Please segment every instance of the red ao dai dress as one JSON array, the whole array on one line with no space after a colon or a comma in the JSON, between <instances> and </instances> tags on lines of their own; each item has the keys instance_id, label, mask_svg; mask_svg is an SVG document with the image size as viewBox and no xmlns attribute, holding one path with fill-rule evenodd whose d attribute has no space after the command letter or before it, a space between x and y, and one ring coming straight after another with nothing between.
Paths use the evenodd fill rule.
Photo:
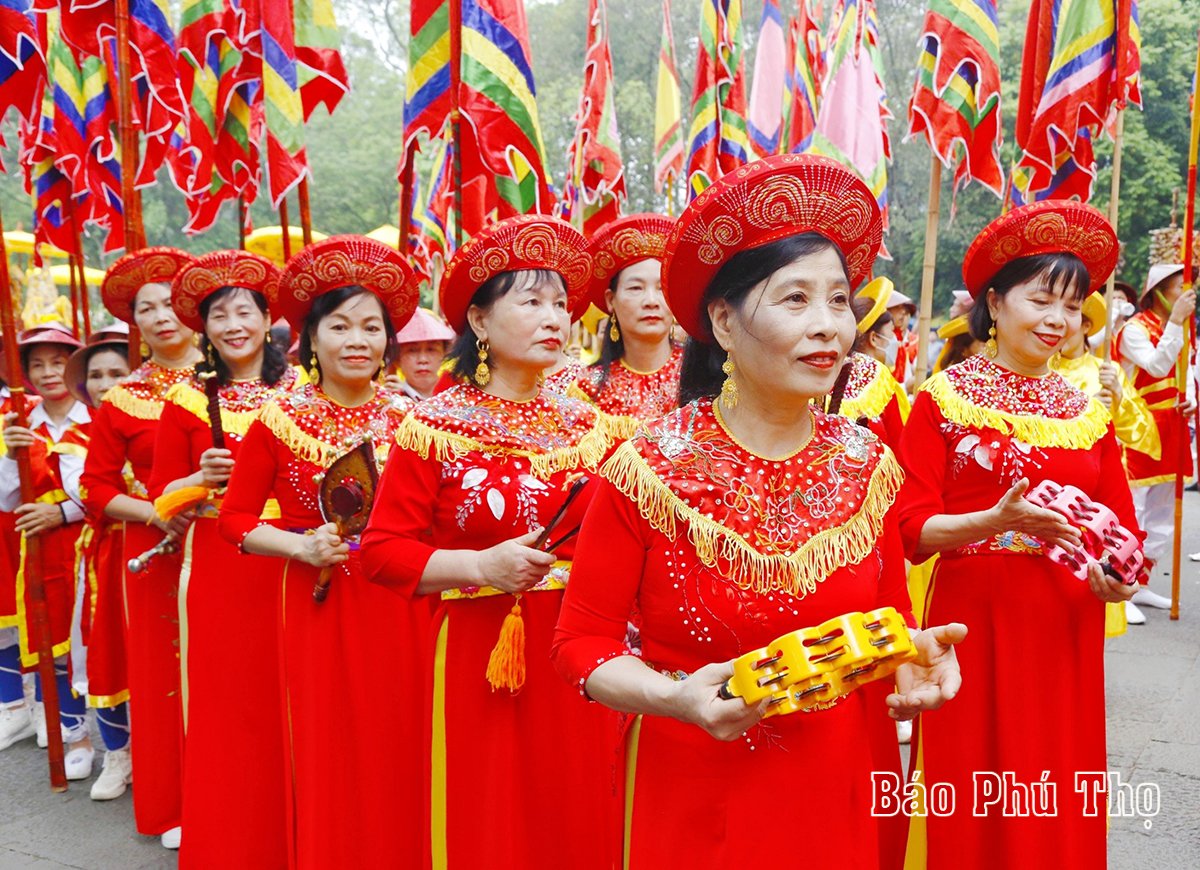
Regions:
<instances>
[{"instance_id":1,"label":"red ao dai dress","mask_svg":"<svg viewBox=\"0 0 1200 870\"><path fill-rule=\"evenodd\" d=\"M427 714L431 738L428 844L434 868L612 868L618 865L617 717L600 708L582 706L550 666L549 651L574 548L574 537L555 552L559 560L543 581L520 597L525 633L525 684L519 691L493 690L485 676L491 654L515 598L490 587L462 587L441 594L434 617L432 705ZM368 576L413 597L430 556L438 549L484 549L524 534L551 519L563 502L572 481L582 473L591 474L613 445L607 419L586 403L545 391L525 404L501 400L464 383L419 404L400 427L362 547ZM580 524L588 498L585 489L550 535L551 543Z\"/></svg>"},{"instance_id":2,"label":"red ao dai dress","mask_svg":"<svg viewBox=\"0 0 1200 870\"><path fill-rule=\"evenodd\" d=\"M899 465L889 450L873 433L845 419L813 410L813 437L793 455L780 460L763 459L739 445L717 416L711 400L698 400L649 425L637 438L621 446L600 472L606 478L589 509L555 640L554 657L558 670L581 695L591 671L614 657L631 654L624 642L627 620L639 612L644 660L658 671L680 678L709 663L729 660L765 645L784 634L851 612L893 605L910 620L902 548L892 504L902 483ZM735 742L719 742L698 727L668 718L640 716L630 731L627 749L625 850L628 868L715 868L796 865L878 867L881 842L880 820L871 817L871 771L884 767L899 775L899 760L892 720L871 711L867 694L859 690L819 710L769 718ZM881 723L890 731L892 759L884 761L872 752Z\"/></svg>"},{"instance_id":3,"label":"red ao dai dress","mask_svg":"<svg viewBox=\"0 0 1200 870\"><path fill-rule=\"evenodd\" d=\"M183 738L180 673L178 587L181 557L178 553L158 556L138 575L126 572L126 562L162 541L162 531L151 525L125 524L122 536L113 540L120 552L112 555L119 562L98 580L117 585L126 622L126 658L131 717L137 720L137 739L131 742L132 763L138 772L133 800L137 832L156 836L180 824L182 796L182 752ZM167 392L177 384L191 380L193 368L170 369L148 361L109 391L93 417L92 438L81 482L82 495L92 517L103 517L105 508L118 494L147 498L155 451L155 442Z\"/></svg>"},{"instance_id":4,"label":"red ao dai dress","mask_svg":"<svg viewBox=\"0 0 1200 870\"><path fill-rule=\"evenodd\" d=\"M964 683L956 698L936 713L920 717L914 758L927 783L948 783L955 789L955 812L926 818L928 868L993 867L1104 867L1106 859L1104 794L1094 815L1085 815L1075 776L1106 771L1103 648L1105 609L1086 584L1044 556L1040 540L1012 530L941 554L927 598L927 623L965 622L971 634L956 649ZM920 533L930 516L988 510L1023 476L1034 486L1044 480L1075 486L1115 512L1126 529L1138 530L1118 444L1106 408L1053 373L1041 378L1021 377L979 354L934 376L922 388L906 426L900 451L907 478L902 495L901 526L908 552L915 554ZM973 774L1011 772L1018 783L1048 782L1056 786L1057 806L1054 815L1005 817L1002 806L976 803ZM1033 597L1039 602L1036 619L1021 602Z\"/></svg>"},{"instance_id":5,"label":"red ao dai dress","mask_svg":"<svg viewBox=\"0 0 1200 870\"><path fill-rule=\"evenodd\" d=\"M327 599L318 605L312 595L320 570L296 560L269 559L269 568L253 581L282 594L276 622L282 646L283 720L287 725L290 865L303 868L419 866L425 748L422 714L429 663L426 653L430 613L425 600L411 601L392 589L368 582L363 575L360 549L354 541L349 561L333 571ZM269 497L279 500L281 518L270 523L293 532L323 526L318 487L328 465L369 437L381 466L392 444L395 432L412 402L381 387L371 401L353 408L340 407L317 388L307 386L268 405L246 435L221 513L219 527L227 540L238 544L264 521L259 518Z\"/></svg>"},{"instance_id":6,"label":"red ao dai dress","mask_svg":"<svg viewBox=\"0 0 1200 870\"><path fill-rule=\"evenodd\" d=\"M15 528L16 514L9 511L1 511L0 516L0 629L17 626L20 621L16 598L16 577L19 563L20 545L20 535ZM13 411L11 395L7 386L0 386L0 418ZM8 450L0 438L0 456L6 455ZM37 397L31 397L30 401L37 401Z\"/></svg>"},{"instance_id":7,"label":"red ao dai dress","mask_svg":"<svg viewBox=\"0 0 1200 870\"><path fill-rule=\"evenodd\" d=\"M216 517L222 493L217 490L198 512L185 541L179 595L185 740L181 867L269 868L286 866L284 739L279 671L277 586L261 579L271 574L270 559L242 554L218 534ZM156 441L150 495L158 497L167 484L195 473L205 450L213 446L205 393L196 382L179 383L169 391ZM233 382L220 389L221 420L227 446L236 461L244 437L266 403L296 385L296 371L290 368L274 387L260 380Z\"/></svg>"},{"instance_id":8,"label":"red ao dai dress","mask_svg":"<svg viewBox=\"0 0 1200 870\"><path fill-rule=\"evenodd\" d=\"M869 425L893 448L898 448L904 424L910 411L910 403L904 390L887 367L869 355L862 353L852 353L847 361L851 368L839 412L843 416L855 421L865 417Z\"/></svg>"},{"instance_id":9,"label":"red ao dai dress","mask_svg":"<svg viewBox=\"0 0 1200 870\"><path fill-rule=\"evenodd\" d=\"M571 393L596 404L605 413L618 419L624 437L631 437L641 423L656 420L675 409L679 401L679 381L683 352L682 347L673 347L667 362L654 372L638 372L631 368L622 360L615 360L606 366L594 366L587 368L577 380Z\"/></svg>"}]
</instances>

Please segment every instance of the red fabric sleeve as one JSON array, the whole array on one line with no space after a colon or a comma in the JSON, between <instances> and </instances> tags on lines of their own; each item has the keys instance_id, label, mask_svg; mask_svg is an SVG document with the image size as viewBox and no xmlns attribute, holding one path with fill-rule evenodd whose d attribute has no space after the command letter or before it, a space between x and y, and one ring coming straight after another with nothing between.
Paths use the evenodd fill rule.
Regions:
<instances>
[{"instance_id":1,"label":"red fabric sleeve","mask_svg":"<svg viewBox=\"0 0 1200 870\"><path fill-rule=\"evenodd\" d=\"M646 527L635 504L605 479L595 494L585 516L550 654L560 675L583 693L586 680L599 665L618 656L631 654L625 643L628 619L631 615L645 568L647 550Z\"/></svg>"},{"instance_id":2,"label":"red fabric sleeve","mask_svg":"<svg viewBox=\"0 0 1200 870\"><path fill-rule=\"evenodd\" d=\"M102 517L107 506L116 496L128 494L127 488L123 473L126 460L126 440L114 425L115 415L121 413L108 404L103 404L93 412L90 434L91 438L81 481L81 488L86 508L91 516L97 518Z\"/></svg>"},{"instance_id":3,"label":"red fabric sleeve","mask_svg":"<svg viewBox=\"0 0 1200 870\"><path fill-rule=\"evenodd\" d=\"M899 511L896 504L885 514L883 534L880 543L882 566L876 608L888 606L895 608L904 619L908 626L915 629L919 627L913 614L908 588L904 549L899 522Z\"/></svg>"},{"instance_id":4,"label":"red fabric sleeve","mask_svg":"<svg viewBox=\"0 0 1200 870\"><path fill-rule=\"evenodd\" d=\"M884 440L894 451L898 451L902 438L905 424L901 413L898 399L894 394L885 407L880 417L884 432Z\"/></svg>"},{"instance_id":5,"label":"red fabric sleeve","mask_svg":"<svg viewBox=\"0 0 1200 870\"><path fill-rule=\"evenodd\" d=\"M188 476L198 470L198 464L192 455L191 430L204 424L198 418L171 402L164 404L156 437L153 469L148 487L150 498L155 500L161 495L166 486L175 481Z\"/></svg>"},{"instance_id":6,"label":"red fabric sleeve","mask_svg":"<svg viewBox=\"0 0 1200 870\"><path fill-rule=\"evenodd\" d=\"M423 459L413 451L392 447L377 492L368 526L363 535L361 557L366 578L373 582L392 587L410 597L417 595L417 586L430 558L438 548L433 545L434 510L440 485L440 462L433 458Z\"/></svg>"},{"instance_id":7,"label":"red fabric sleeve","mask_svg":"<svg viewBox=\"0 0 1200 870\"><path fill-rule=\"evenodd\" d=\"M929 554L917 556L920 534L925 524L931 517L945 513L943 497L947 450L946 442L940 430L941 414L929 393L922 392L918 395L904 429L900 445L899 458L905 473L905 480L900 493L898 522L905 555L912 563L922 562Z\"/></svg>"},{"instance_id":8,"label":"red fabric sleeve","mask_svg":"<svg viewBox=\"0 0 1200 870\"><path fill-rule=\"evenodd\" d=\"M261 525L269 525L267 521L260 519L262 511L274 488L277 474L278 440L268 427L256 419L251 425L239 449L237 460L221 505L218 521L219 532L229 542L241 548L245 536Z\"/></svg>"},{"instance_id":9,"label":"red fabric sleeve","mask_svg":"<svg viewBox=\"0 0 1200 870\"><path fill-rule=\"evenodd\" d=\"M1090 495L1094 501L1104 505L1117 514L1120 523L1128 530L1135 533L1144 542L1146 535L1139 525L1134 507L1130 488L1122 459L1122 450L1116 438L1113 426L1110 424L1106 433L1100 441L1100 466L1098 491Z\"/></svg>"}]
</instances>

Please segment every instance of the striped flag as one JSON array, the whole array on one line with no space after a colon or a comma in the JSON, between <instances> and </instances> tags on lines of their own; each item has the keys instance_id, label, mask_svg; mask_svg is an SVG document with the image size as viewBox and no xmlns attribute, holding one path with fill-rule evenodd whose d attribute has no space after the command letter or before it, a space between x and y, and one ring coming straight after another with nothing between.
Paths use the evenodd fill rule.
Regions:
<instances>
[{"instance_id":1,"label":"striped flag","mask_svg":"<svg viewBox=\"0 0 1200 870\"><path fill-rule=\"evenodd\" d=\"M1091 137L1113 124L1117 110L1130 102L1140 105L1140 31L1135 0L1034 0L1028 19L1016 124L1016 141L1022 153L1017 165L1027 180L1026 194L1039 195L1052 188L1071 191L1087 202L1096 175ZM1082 173L1072 182L1063 178L1068 173Z\"/></svg>"},{"instance_id":2,"label":"striped flag","mask_svg":"<svg viewBox=\"0 0 1200 870\"><path fill-rule=\"evenodd\" d=\"M974 179L1000 196L1003 192L1003 176L998 159L1001 138L1000 115L999 38L995 0L932 0L925 19L915 87L909 107L909 137L924 135L934 153L946 168L955 166L955 191Z\"/></svg>"},{"instance_id":3,"label":"striped flag","mask_svg":"<svg viewBox=\"0 0 1200 870\"><path fill-rule=\"evenodd\" d=\"M690 197L694 197L722 175L751 160L751 148L745 119L747 112L745 92L741 0L702 0L700 40L692 102L692 118L689 133L688 180Z\"/></svg>"},{"instance_id":4,"label":"striped flag","mask_svg":"<svg viewBox=\"0 0 1200 870\"><path fill-rule=\"evenodd\" d=\"M271 205L277 209L290 190L309 174L303 133L304 113L296 54L294 26L290 0L259 0L261 13L257 40L251 43L251 50L261 61L262 100Z\"/></svg>"},{"instance_id":5,"label":"striped flag","mask_svg":"<svg viewBox=\"0 0 1200 870\"><path fill-rule=\"evenodd\" d=\"M885 121L892 116L887 107L881 72L882 64L879 54L877 17L873 0L846 0L834 11L828 37L829 57L811 150L834 159L855 170L863 179L877 199L887 228L887 166L892 154Z\"/></svg>"},{"instance_id":6,"label":"striped flag","mask_svg":"<svg viewBox=\"0 0 1200 870\"><path fill-rule=\"evenodd\" d=\"M317 105L324 105L331 114L349 89L349 79L339 49L341 38L331 0L292 0L294 12L295 47L299 84L305 120L309 118Z\"/></svg>"},{"instance_id":7,"label":"striped flag","mask_svg":"<svg viewBox=\"0 0 1200 870\"><path fill-rule=\"evenodd\" d=\"M681 174L684 168L684 150L681 95L670 16L670 0L663 0L663 26L657 70L655 113L655 172L654 179L656 192L661 193L669 186L671 180Z\"/></svg>"},{"instance_id":8,"label":"striped flag","mask_svg":"<svg viewBox=\"0 0 1200 870\"><path fill-rule=\"evenodd\" d=\"M38 37L30 0L0 0L0 119L4 118L9 108L14 106L22 123L31 123L35 117L45 77L45 60ZM0 149L5 144L0 135ZM4 168L0 162L0 172Z\"/></svg>"},{"instance_id":9,"label":"striped flag","mask_svg":"<svg viewBox=\"0 0 1200 870\"><path fill-rule=\"evenodd\" d=\"M800 153L809 149L815 127L820 95L820 86L824 71L823 65L824 47L817 17L810 5L810 0L799 0L799 14L792 20L789 30L788 92L785 105L781 150L791 153Z\"/></svg>"},{"instance_id":10,"label":"striped flag","mask_svg":"<svg viewBox=\"0 0 1200 870\"><path fill-rule=\"evenodd\" d=\"M749 103L748 132L755 154L760 157L778 153L780 146L780 139L787 82L787 39L779 0L765 0L757 43Z\"/></svg>"},{"instance_id":11,"label":"striped flag","mask_svg":"<svg viewBox=\"0 0 1200 870\"><path fill-rule=\"evenodd\" d=\"M578 108L574 117L576 130L567 152L569 178L564 199L564 219L576 219L586 236L619 216L626 193L614 96L614 85L604 0L590 0L588 41L584 63L584 81Z\"/></svg>"}]
</instances>

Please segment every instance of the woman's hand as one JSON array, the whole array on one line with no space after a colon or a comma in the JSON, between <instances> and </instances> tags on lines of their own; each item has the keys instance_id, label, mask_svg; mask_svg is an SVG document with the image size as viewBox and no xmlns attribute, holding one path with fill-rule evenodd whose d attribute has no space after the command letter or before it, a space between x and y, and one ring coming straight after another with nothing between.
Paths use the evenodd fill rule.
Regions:
<instances>
[{"instance_id":1,"label":"woman's hand","mask_svg":"<svg viewBox=\"0 0 1200 870\"><path fill-rule=\"evenodd\" d=\"M478 571L483 583L509 593L523 592L544 578L549 568L555 561L554 555L531 547L541 533L540 528L479 552L477 558Z\"/></svg>"},{"instance_id":2,"label":"woman's hand","mask_svg":"<svg viewBox=\"0 0 1200 870\"><path fill-rule=\"evenodd\" d=\"M741 698L723 699L718 693L727 680L733 675L733 660L710 664L699 669L677 684L674 702L677 719L699 726L716 739L724 741L736 740L761 720L769 704L769 699L764 699L758 705L750 706Z\"/></svg>"},{"instance_id":3,"label":"woman's hand","mask_svg":"<svg viewBox=\"0 0 1200 870\"><path fill-rule=\"evenodd\" d=\"M28 503L17 506L14 512L17 518L15 524L16 530L30 536L50 531L63 525L65 521L63 513L58 504Z\"/></svg>"},{"instance_id":4,"label":"woman's hand","mask_svg":"<svg viewBox=\"0 0 1200 870\"><path fill-rule=\"evenodd\" d=\"M991 510L991 524L997 533L1012 530L1031 535L1048 544L1056 544L1077 548L1082 545L1082 538L1078 529L1070 524L1063 516L1053 511L1039 507L1024 499L1024 495L1029 488L1029 480L1024 478L1014 484Z\"/></svg>"},{"instance_id":5,"label":"woman's hand","mask_svg":"<svg viewBox=\"0 0 1200 870\"><path fill-rule=\"evenodd\" d=\"M1124 395L1116 366L1111 363L1101 363L1098 374L1101 387L1101 391L1098 397L1110 411L1116 408L1121 402Z\"/></svg>"},{"instance_id":6,"label":"woman's hand","mask_svg":"<svg viewBox=\"0 0 1200 870\"><path fill-rule=\"evenodd\" d=\"M214 488L224 486L230 478L234 464L230 450L221 448L209 448L202 453L200 460L200 470L204 485Z\"/></svg>"},{"instance_id":7,"label":"woman's hand","mask_svg":"<svg viewBox=\"0 0 1200 870\"><path fill-rule=\"evenodd\" d=\"M1127 585L1105 573L1102 566L1098 562L1090 561L1088 567L1088 584L1093 594L1100 600L1107 603L1114 603L1123 602L1132 598L1138 587L1136 583L1132 585Z\"/></svg>"},{"instance_id":8,"label":"woman's hand","mask_svg":"<svg viewBox=\"0 0 1200 870\"><path fill-rule=\"evenodd\" d=\"M934 710L955 696L961 686L961 677L954 646L967 636L967 627L959 622L915 632L913 642L918 654L916 659L900 666L895 675L897 691L887 696L886 701L891 718L908 721L924 710Z\"/></svg>"},{"instance_id":9,"label":"woman's hand","mask_svg":"<svg viewBox=\"0 0 1200 870\"><path fill-rule=\"evenodd\" d=\"M347 561L349 556L349 544L338 534L337 525L331 521L302 536L303 542L298 557L301 561L318 568L330 567Z\"/></svg>"},{"instance_id":10,"label":"woman's hand","mask_svg":"<svg viewBox=\"0 0 1200 870\"><path fill-rule=\"evenodd\" d=\"M189 527L195 516L195 509L185 511L165 521L160 518L154 510L152 503L147 503L149 507L149 515L146 522L162 531L170 540L181 540L186 534Z\"/></svg>"},{"instance_id":11,"label":"woman's hand","mask_svg":"<svg viewBox=\"0 0 1200 870\"><path fill-rule=\"evenodd\" d=\"M37 439L31 429L14 425L17 415L11 412L4 415L3 421L4 423L3 438L6 448L10 453L17 448L24 448L31 447Z\"/></svg>"}]
</instances>

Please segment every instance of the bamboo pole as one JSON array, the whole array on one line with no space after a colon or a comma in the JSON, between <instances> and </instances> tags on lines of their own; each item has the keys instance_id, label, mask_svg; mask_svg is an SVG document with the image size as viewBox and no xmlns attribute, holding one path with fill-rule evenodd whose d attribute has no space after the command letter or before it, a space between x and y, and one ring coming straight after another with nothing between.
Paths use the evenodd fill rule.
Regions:
<instances>
[{"instance_id":1,"label":"bamboo pole","mask_svg":"<svg viewBox=\"0 0 1200 870\"><path fill-rule=\"evenodd\" d=\"M284 262L290 260L291 256L291 242L287 200L286 195L281 201L279 207L279 213L281 232L281 240Z\"/></svg>"},{"instance_id":2,"label":"bamboo pole","mask_svg":"<svg viewBox=\"0 0 1200 870\"><path fill-rule=\"evenodd\" d=\"M31 640L38 653L38 672L42 685L43 706L47 725L49 774L52 792L65 792L68 787L65 772L64 749L60 725L59 705L48 610L44 582L44 562L40 537L33 535L23 538L25 548L24 577L31 610L33 635ZM10 375L9 387L12 411L16 414L16 426L27 426L26 400L18 348L12 288L3 236L3 223L0 217L0 329L4 337L4 353ZM20 498L22 504L34 503L32 469L27 448L17 448L10 452L18 467Z\"/></svg>"},{"instance_id":3,"label":"bamboo pole","mask_svg":"<svg viewBox=\"0 0 1200 870\"><path fill-rule=\"evenodd\" d=\"M1115 124L1111 187L1108 209L1108 219L1114 230L1117 231L1119 212L1119 201L1122 159L1125 108L1120 108L1117 112ZM1114 309L1116 273L1115 267L1107 280L1105 292L1105 308L1108 321L1105 325L1105 339L1102 357L1105 364L1111 360L1113 337L1110 333L1109 325L1112 321L1111 313Z\"/></svg>"},{"instance_id":4,"label":"bamboo pole","mask_svg":"<svg viewBox=\"0 0 1200 870\"><path fill-rule=\"evenodd\" d=\"M307 176L303 176L300 181L298 187L298 200L301 223L303 243L305 247L310 246L313 242L313 238L308 183Z\"/></svg>"},{"instance_id":5,"label":"bamboo pole","mask_svg":"<svg viewBox=\"0 0 1200 870\"><path fill-rule=\"evenodd\" d=\"M83 337L85 341L91 335L90 300L86 274L86 260L82 240L82 235L73 208L70 217L75 246L78 256L78 264L81 307L81 317L83 328Z\"/></svg>"},{"instance_id":6,"label":"bamboo pole","mask_svg":"<svg viewBox=\"0 0 1200 870\"><path fill-rule=\"evenodd\" d=\"M1195 205L1197 186L1197 162L1200 155L1200 90L1193 97L1188 159L1187 193L1185 203L1183 258L1184 271L1183 292L1193 288ZM1175 482L1175 508L1173 546L1172 588L1170 620L1178 620L1180 603L1182 511L1185 460L1189 466L1191 461L1189 439L1185 437L1181 439L1183 446ZM1182 349L1176 365L1176 375L1180 404L1186 400L1187 369L1190 358L1190 347L1195 337L1195 318L1191 317L1187 332L1188 340ZM1198 34L1198 46L1193 82L1200 83L1200 34ZM1181 419L1186 434L1187 419L1181 413Z\"/></svg>"},{"instance_id":7,"label":"bamboo pole","mask_svg":"<svg viewBox=\"0 0 1200 870\"><path fill-rule=\"evenodd\" d=\"M462 121L460 103L462 41L462 0L449 0L450 62L450 132L451 136L455 223L454 229L455 251L461 247L463 234L462 224L463 208L461 145L461 127Z\"/></svg>"},{"instance_id":8,"label":"bamboo pole","mask_svg":"<svg viewBox=\"0 0 1200 870\"><path fill-rule=\"evenodd\" d=\"M937 248L937 235L940 213L940 195L942 163L935 152L931 157L931 169L928 202L924 256L918 324L918 350L917 363L914 381L914 388L920 386L925 380L929 367L929 331L931 323Z\"/></svg>"}]
</instances>

